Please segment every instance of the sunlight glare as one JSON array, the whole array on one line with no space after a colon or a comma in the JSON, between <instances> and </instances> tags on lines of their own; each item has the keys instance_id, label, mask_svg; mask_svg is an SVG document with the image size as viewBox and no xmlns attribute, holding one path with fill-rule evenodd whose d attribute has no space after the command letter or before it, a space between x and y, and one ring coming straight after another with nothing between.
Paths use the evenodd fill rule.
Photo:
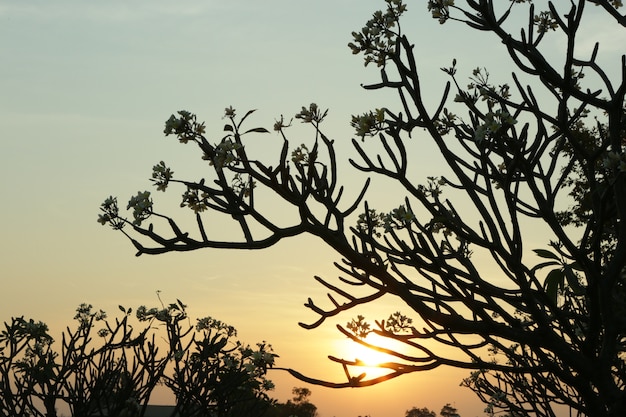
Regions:
<instances>
[{"instance_id":1,"label":"sunlight glare","mask_svg":"<svg viewBox=\"0 0 626 417\"><path fill-rule=\"evenodd\" d=\"M380 364L387 362L403 362L391 355L372 349L348 339L344 339L339 342L338 357L351 361L360 360L366 365L351 367L351 373L355 375L365 372L367 375L366 379L371 379L390 373L388 369L376 367ZM387 339L374 334L369 334L365 340L369 344L380 347L394 350L402 352L402 350Z\"/></svg>"}]
</instances>

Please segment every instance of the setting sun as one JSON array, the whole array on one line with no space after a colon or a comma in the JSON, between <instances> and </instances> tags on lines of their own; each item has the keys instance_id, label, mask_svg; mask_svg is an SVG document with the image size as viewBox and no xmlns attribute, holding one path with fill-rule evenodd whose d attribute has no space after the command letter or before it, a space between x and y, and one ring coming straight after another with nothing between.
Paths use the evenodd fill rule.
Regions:
<instances>
[{"instance_id":1,"label":"setting sun","mask_svg":"<svg viewBox=\"0 0 626 417\"><path fill-rule=\"evenodd\" d=\"M337 343L338 345L337 353L341 359L358 363L349 367L352 375L356 376L366 372L366 379L376 378L390 373L390 370L378 366L388 362L403 362L392 355L382 352L370 347L348 339L344 339ZM394 345L387 339L371 332L363 341L369 345L404 353L399 346Z\"/></svg>"}]
</instances>

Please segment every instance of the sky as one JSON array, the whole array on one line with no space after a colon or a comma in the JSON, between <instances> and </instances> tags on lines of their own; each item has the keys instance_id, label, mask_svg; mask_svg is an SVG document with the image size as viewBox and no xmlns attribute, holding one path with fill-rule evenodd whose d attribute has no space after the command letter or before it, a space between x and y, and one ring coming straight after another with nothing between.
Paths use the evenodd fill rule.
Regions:
<instances>
[{"instance_id":1,"label":"sky","mask_svg":"<svg viewBox=\"0 0 626 417\"><path fill-rule=\"evenodd\" d=\"M342 158L355 155L348 141L354 136L349 126L350 115L386 105L391 96L363 90L359 85L377 80L377 70L349 52L350 32L360 29L375 10L385 7L381 0L264 0L196 0L70 1L0 1L0 123L2 127L0 159L0 281L0 321L23 315L47 322L56 333L70 323L76 307L83 301L113 313L119 306L158 305L157 290L166 302L179 298L189 306L190 317L213 316L236 327L243 342L269 341L280 356L278 366L295 368L310 376L340 379L341 371L328 362L326 355L350 356L350 349L331 323L307 332L296 323L316 319L303 305L309 296L322 300L325 293L312 275L334 278L336 256L319 242L298 237L261 252L205 250L191 253L135 257L133 248L123 236L97 224L98 207L109 194L119 196L121 205L139 190L150 189L151 167L164 159L176 173L200 176L204 165L196 151L162 135L164 122L176 110L187 109L206 122L208 137L220 138L224 108L233 105L240 113L257 108L249 123L270 128L282 114L288 119L312 101L330 110L325 129L335 139ZM481 416L483 407L470 391L458 386L465 372L440 368L425 374L414 374L371 388L338 390L309 386L321 417L400 416L414 405L439 411L446 402L455 405L464 417ZM427 92L438 98L446 79L439 69L457 58L459 69L469 74L473 68L483 65L506 79L505 51L496 41L484 48L488 35L474 33L459 25L438 25L421 2L408 2L409 10L402 27L416 44L418 61ZM282 401L290 398L291 387L306 385L278 371L270 376L277 384L275 396ZM438 174L437 155L424 142L418 172L424 177ZM401 308L391 298L357 313L379 319ZM608 56L625 44L592 19ZM362 178L346 169L346 180L354 194ZM294 127L294 143L311 139L311 131ZM357 314L347 313L335 322L344 324ZM260 140L279 140L274 134ZM156 203L168 199L155 194Z\"/></svg>"}]
</instances>

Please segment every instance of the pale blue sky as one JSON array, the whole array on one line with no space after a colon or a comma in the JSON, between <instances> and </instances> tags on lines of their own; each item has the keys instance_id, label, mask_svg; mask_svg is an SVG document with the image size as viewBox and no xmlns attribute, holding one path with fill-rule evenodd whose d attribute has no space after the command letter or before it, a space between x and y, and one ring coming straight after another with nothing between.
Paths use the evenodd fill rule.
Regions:
<instances>
[{"instance_id":1,"label":"pale blue sky","mask_svg":"<svg viewBox=\"0 0 626 417\"><path fill-rule=\"evenodd\" d=\"M270 341L281 356L280 366L297 366L310 373L328 369L325 355L331 353L336 334L332 325L307 333L296 325L312 317L302 305L309 295L324 296L311 275L335 276L331 264L337 258L322 245L300 238L265 252L249 253L213 251L135 258L133 248L122 236L96 224L99 204L109 195L118 195L122 206L130 195L151 187L148 180L152 165L163 159L178 173L197 173L202 167L197 152L162 136L163 122L178 109L188 109L206 121L209 137L220 137L223 109L231 104L239 110L260 109L249 123L270 128L281 113L289 117L311 101L331 109L326 129L337 141L342 152L350 152L350 115L389 104L390 96L364 92L358 85L377 79L377 69L363 67L361 57L354 57L346 45L374 11L384 6L383 0L294 0L80 1L0 1L0 120L2 141L0 151L0 227L3 237L0 241L0 322L21 314L46 321L57 331L70 321L76 306L84 300L114 313L118 305L156 304L155 290L161 290L165 299L179 298L189 304L192 317L211 315L237 327L244 342ZM413 405L438 410L447 402L456 403L464 417L478 415L482 409L470 392L457 387L463 373L446 370L403 378L384 386L366 390L334 391L312 386L314 403L320 407L321 417L400 416ZM414 42L426 89L436 98L446 79L438 69L457 57L460 72L486 65L494 75L507 82L508 68L502 73L503 46L457 25L442 26L429 18L424 2L413 2L402 26ZM591 29L607 42L602 45L609 58L625 45L599 22L592 21ZM419 171L424 176L438 174L437 158L424 146ZM278 397L285 400L299 381L276 375ZM377 311L400 308L385 303ZM343 323L350 319L350 313L337 321Z\"/></svg>"}]
</instances>

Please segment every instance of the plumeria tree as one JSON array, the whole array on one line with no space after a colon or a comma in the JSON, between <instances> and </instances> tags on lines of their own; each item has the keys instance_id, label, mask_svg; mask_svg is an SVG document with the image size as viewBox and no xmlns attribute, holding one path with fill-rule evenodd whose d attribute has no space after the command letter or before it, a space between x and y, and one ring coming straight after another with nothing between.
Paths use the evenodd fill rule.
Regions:
<instances>
[{"instance_id":1,"label":"plumeria tree","mask_svg":"<svg viewBox=\"0 0 626 417\"><path fill-rule=\"evenodd\" d=\"M339 281L315 277L329 292L326 304L309 299L306 304L320 319L302 326L313 329L333 316L385 296L395 297L405 311L371 323L361 316L338 329L356 343L393 355L397 359L380 365L389 373L372 379L358 369L364 362L330 357L345 369L346 381L332 382L289 371L303 380L332 387L365 387L408 373L448 366L467 370L469 376L462 382L486 402L489 414L504 410L512 415L554 416L565 407L574 415L626 416L625 312L626 258L626 152L625 129L626 57L614 55L622 72L612 77L598 62L599 44L585 55L576 47L589 6L595 6L607 25L626 27L620 1L582 0L546 4L543 11L528 1L432 0L425 6L442 25L455 24L490 34L514 69L507 84L493 84L486 68L472 71L467 85L457 73L456 59L442 71L450 77L437 103L424 96L416 49L399 25L408 7L400 0L386 0L386 10L376 12L348 46L380 71L380 81L364 88L395 92L398 101L352 117L354 156L338 155L334 142L321 127L328 112L315 104L304 107L294 117L312 128L312 138L307 144L291 144L288 133L291 122L281 117L273 126L279 147L272 161L261 160L247 144L251 136L269 134L267 128L245 128L252 112L241 115L227 107L223 137L210 140L205 127L192 112L180 111L166 122L165 134L197 147L208 167L204 177L191 180L177 179L163 161L153 168L152 180L160 192L179 185L183 190L181 207L189 208L197 226L183 231L173 216L157 211L150 192L139 192L127 205L132 215L124 216L113 196L102 203L99 221L127 235L140 255L213 248L262 249L301 233L315 236L338 253ZM338 166L346 159L355 170L392 181L403 190L392 207L373 206L367 196L375 196L368 178L351 201L338 176ZM422 142L433 142L447 169L416 183L414 169ZM205 224L221 216L232 220L241 234L221 241ZM292 209L295 216L276 219L258 200L269 195ZM374 345L366 338L371 332L395 342L398 349ZM559 55L545 49L545 39L559 40L563 46ZM527 247L529 236L544 238L543 244Z\"/></svg>"},{"instance_id":2,"label":"plumeria tree","mask_svg":"<svg viewBox=\"0 0 626 417\"><path fill-rule=\"evenodd\" d=\"M236 334L234 327L209 317L198 320L195 331L202 337L191 339L185 348L177 350L175 357L174 371L171 376L167 375L163 378L163 383L172 390L176 398L177 410L181 416L212 417L261 416L274 403L267 393L275 387L266 377L267 370L274 365L275 355L270 345L265 342L257 343L256 348L243 344L237 340L233 341Z\"/></svg>"},{"instance_id":3,"label":"plumeria tree","mask_svg":"<svg viewBox=\"0 0 626 417\"><path fill-rule=\"evenodd\" d=\"M123 316L109 320L106 313L83 303L77 309L75 330L68 327L62 335L61 347L57 350L46 324L21 317L12 319L0 334L0 413L5 416L27 416L56 417L59 407L69 407L72 416L143 416L154 388L163 383L176 395L176 413L192 417L215 416L260 416L273 402L267 394L274 386L265 376L268 369L273 366L275 356L270 345L264 342L253 348L236 340L236 329L210 317L199 319L195 327L190 325L184 304L179 302L152 308L139 307L133 320L132 310L119 306ZM161 338L166 341L164 347L157 342Z\"/></svg>"}]
</instances>

